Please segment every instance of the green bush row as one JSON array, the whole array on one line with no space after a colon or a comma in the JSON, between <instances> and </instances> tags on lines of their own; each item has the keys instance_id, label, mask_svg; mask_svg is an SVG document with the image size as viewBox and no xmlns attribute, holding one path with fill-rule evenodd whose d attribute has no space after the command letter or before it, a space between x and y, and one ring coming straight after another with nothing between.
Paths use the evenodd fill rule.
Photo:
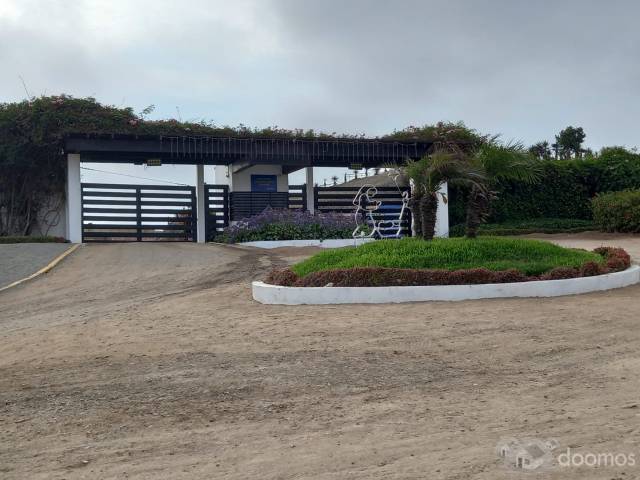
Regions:
<instances>
[{"instance_id":1,"label":"green bush row","mask_svg":"<svg viewBox=\"0 0 640 480\"><path fill-rule=\"evenodd\" d=\"M640 188L640 154L618 147L611 147L602 149L599 155L584 159L562 160L551 160L542 162L542 177L538 183L531 185L513 181L504 182L497 186L498 199L493 204L489 223L499 223L536 218L565 218L589 220L593 218L591 199L598 193ZM452 186L450 190L450 221L453 225L465 222L466 191Z\"/></svg>"},{"instance_id":2,"label":"green bush row","mask_svg":"<svg viewBox=\"0 0 640 480\"><path fill-rule=\"evenodd\" d=\"M608 232L640 232L640 190L628 190L597 195L593 200L593 211L594 221L600 230Z\"/></svg>"},{"instance_id":3,"label":"green bush row","mask_svg":"<svg viewBox=\"0 0 640 480\"><path fill-rule=\"evenodd\" d=\"M28 243L63 243L67 241L61 237L45 236L0 236L0 244Z\"/></svg>"},{"instance_id":4,"label":"green bush row","mask_svg":"<svg viewBox=\"0 0 640 480\"><path fill-rule=\"evenodd\" d=\"M504 236L505 235L517 235L535 233L574 233L595 230L599 229L592 220L561 218L532 218L534 219L511 221L502 223L484 224L480 227L479 234L484 235ZM465 224L458 224L450 227L450 237L461 237L465 235Z\"/></svg>"}]
</instances>

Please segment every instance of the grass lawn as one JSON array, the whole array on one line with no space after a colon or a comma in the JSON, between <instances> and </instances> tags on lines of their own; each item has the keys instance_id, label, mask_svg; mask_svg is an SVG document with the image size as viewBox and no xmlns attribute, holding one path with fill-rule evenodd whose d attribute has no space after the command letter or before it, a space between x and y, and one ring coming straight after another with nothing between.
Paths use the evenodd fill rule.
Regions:
<instances>
[{"instance_id":1,"label":"grass lawn","mask_svg":"<svg viewBox=\"0 0 640 480\"><path fill-rule=\"evenodd\" d=\"M484 268L495 271L514 269L528 275L538 275L557 267L579 267L589 261L604 262L603 256L582 250L565 248L544 241L493 237L482 237L474 240L463 238L437 239L428 242L420 239L408 238L397 240L384 240L373 242L357 247L349 247L324 251L293 266L292 270L301 277L317 271L358 267L372 267L455 270L477 268Z\"/></svg>"}]
</instances>

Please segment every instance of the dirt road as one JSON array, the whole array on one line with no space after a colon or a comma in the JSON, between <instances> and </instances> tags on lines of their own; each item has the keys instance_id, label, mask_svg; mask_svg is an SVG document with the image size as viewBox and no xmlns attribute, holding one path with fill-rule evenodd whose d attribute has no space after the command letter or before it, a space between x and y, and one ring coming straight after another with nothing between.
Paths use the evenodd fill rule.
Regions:
<instances>
[{"instance_id":1,"label":"dirt road","mask_svg":"<svg viewBox=\"0 0 640 480\"><path fill-rule=\"evenodd\" d=\"M558 439L558 451L634 453L639 466L552 468L534 478L631 479L640 476L640 286L574 297L362 306L267 306L251 302L249 282L293 254L190 244L125 244L83 246L52 272L28 284L0 294L0 479L232 479L339 478L492 479L533 477L506 469L494 451L499 438L508 436ZM640 238L582 237L552 238L583 246L622 245L640 260Z\"/></svg>"}]
</instances>

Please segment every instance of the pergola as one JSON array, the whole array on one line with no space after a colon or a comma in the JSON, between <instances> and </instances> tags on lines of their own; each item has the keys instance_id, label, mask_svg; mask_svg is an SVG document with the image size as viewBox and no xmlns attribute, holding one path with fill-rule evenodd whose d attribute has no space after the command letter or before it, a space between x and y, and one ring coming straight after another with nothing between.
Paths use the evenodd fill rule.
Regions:
<instances>
[{"instance_id":1,"label":"pergola","mask_svg":"<svg viewBox=\"0 0 640 480\"><path fill-rule=\"evenodd\" d=\"M230 191L251 191L254 183L247 180L252 176L276 177L278 188L287 188L286 177L289 173L306 168L306 185L313 186L313 167L342 167L356 169L381 167L423 157L432 147L432 142L416 141L400 141L358 138L246 138L190 136L98 135L77 134L66 137L64 150L67 157L67 238L74 243L82 241L80 162L144 164L160 164L197 165L197 220L198 242L205 241L204 209L205 203L204 165L222 166L229 181ZM308 210L313 211L313 188L306 188Z\"/></svg>"}]
</instances>

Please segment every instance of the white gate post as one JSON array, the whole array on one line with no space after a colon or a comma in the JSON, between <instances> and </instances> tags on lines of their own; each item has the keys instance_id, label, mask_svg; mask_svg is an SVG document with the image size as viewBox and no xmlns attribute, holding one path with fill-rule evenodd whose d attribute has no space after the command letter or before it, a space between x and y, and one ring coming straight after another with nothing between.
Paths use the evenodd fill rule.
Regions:
<instances>
[{"instance_id":1,"label":"white gate post","mask_svg":"<svg viewBox=\"0 0 640 480\"><path fill-rule=\"evenodd\" d=\"M206 204L204 180L204 165L199 163L196 167L197 171L197 182L196 186L197 206L197 243L206 243L206 230L205 226L206 218Z\"/></svg>"},{"instance_id":2,"label":"white gate post","mask_svg":"<svg viewBox=\"0 0 640 480\"><path fill-rule=\"evenodd\" d=\"M436 237L446 238L449 237L449 228L448 189L448 185L445 181L442 185L439 190L440 195L438 195L438 205L436 218L435 233ZM443 199L443 195L447 198L446 204Z\"/></svg>"},{"instance_id":3,"label":"white gate post","mask_svg":"<svg viewBox=\"0 0 640 480\"><path fill-rule=\"evenodd\" d=\"M439 190L440 195L438 195L438 205L436 217L436 222L434 236L436 237L445 238L449 237L449 230L448 191L448 185L445 181L441 186ZM412 222L412 236L416 237L415 224L415 219ZM413 180L410 180L411 195L413 194L415 187ZM444 202L443 195L447 198L447 203ZM413 218L415 218L413 210L411 213Z\"/></svg>"},{"instance_id":4,"label":"white gate post","mask_svg":"<svg viewBox=\"0 0 640 480\"><path fill-rule=\"evenodd\" d=\"M66 195L66 239L73 243L82 243L82 210L81 187L80 164L80 154L67 154L67 172Z\"/></svg>"},{"instance_id":5,"label":"white gate post","mask_svg":"<svg viewBox=\"0 0 640 480\"><path fill-rule=\"evenodd\" d=\"M315 214L314 195L314 182L313 167L306 167L306 199L307 209L311 214Z\"/></svg>"}]
</instances>

